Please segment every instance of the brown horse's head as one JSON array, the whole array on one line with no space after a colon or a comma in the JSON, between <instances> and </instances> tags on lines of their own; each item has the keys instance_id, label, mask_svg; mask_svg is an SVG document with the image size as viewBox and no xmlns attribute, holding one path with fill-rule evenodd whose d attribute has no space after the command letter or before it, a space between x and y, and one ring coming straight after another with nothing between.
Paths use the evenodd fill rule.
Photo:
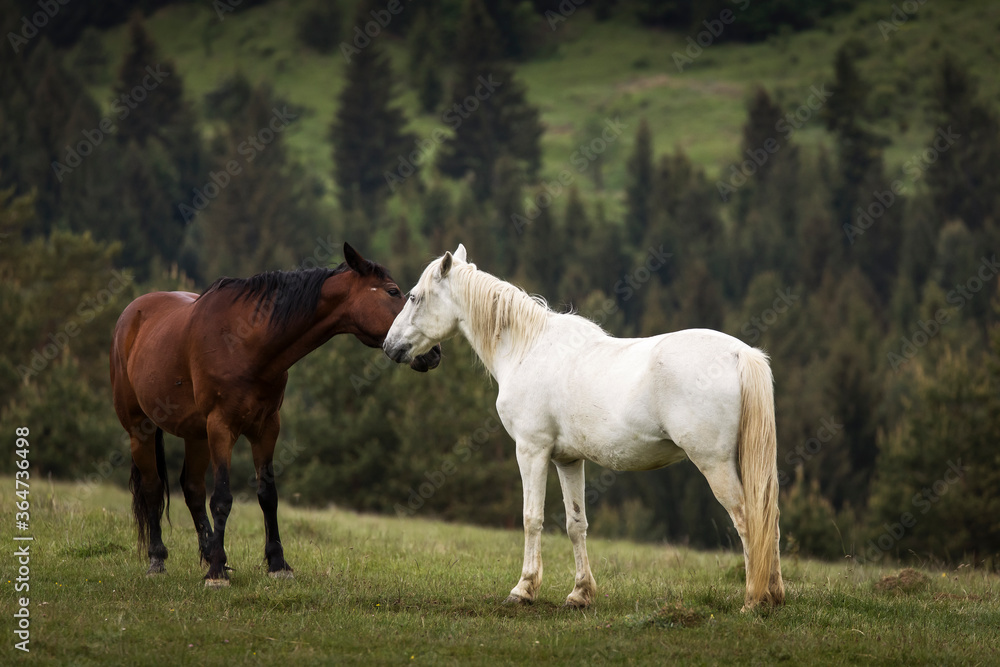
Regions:
<instances>
[{"instance_id":1,"label":"brown horse's head","mask_svg":"<svg viewBox=\"0 0 1000 667\"><path fill-rule=\"evenodd\" d=\"M401 290L384 267L361 256L358 252L345 242L344 253L346 264L357 277L350 291L350 311L355 325L353 333L361 342L370 347L381 347L388 331L396 317L402 310L406 302ZM425 372L438 366L441 358L441 345L436 345L427 354L414 358L410 364L414 370Z\"/></svg>"}]
</instances>

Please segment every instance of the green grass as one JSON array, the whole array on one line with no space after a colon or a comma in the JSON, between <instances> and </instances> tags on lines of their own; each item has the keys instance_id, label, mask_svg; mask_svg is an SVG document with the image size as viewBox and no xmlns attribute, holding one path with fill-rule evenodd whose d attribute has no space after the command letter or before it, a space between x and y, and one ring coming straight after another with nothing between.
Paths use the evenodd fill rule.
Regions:
<instances>
[{"instance_id":1,"label":"green grass","mask_svg":"<svg viewBox=\"0 0 1000 667\"><path fill-rule=\"evenodd\" d=\"M597 602L586 612L559 607L573 584L573 563L566 536L544 535L545 577L539 600L533 606L512 608L501 604L520 572L522 533L453 525L426 520L359 515L334 509L308 510L282 505L279 512L287 559L296 569L295 581L274 581L266 576L262 562L263 526L257 505L236 504L227 532L233 586L219 590L205 590L187 510L176 496L166 541L171 553L166 576L145 577L146 560L135 553L128 494L117 488L31 482L31 652L25 661L41 664L514 664L695 663L776 664L982 664L994 661L1000 638L1000 578L967 569L896 575L898 570L785 559L788 605L770 613L740 613L743 595L741 559L731 554L594 539L588 545L599 590ZM3 558L5 628L20 594L14 592L15 560L7 549ZM0 523L13 527L13 482L5 478ZM12 633L5 632L4 656L13 650Z\"/></svg>"}]
</instances>

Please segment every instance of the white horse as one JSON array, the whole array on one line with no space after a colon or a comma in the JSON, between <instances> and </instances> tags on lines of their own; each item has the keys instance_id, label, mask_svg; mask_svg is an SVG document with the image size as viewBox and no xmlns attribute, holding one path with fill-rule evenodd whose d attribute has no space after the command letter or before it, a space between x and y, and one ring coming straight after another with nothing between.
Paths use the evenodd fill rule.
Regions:
<instances>
[{"instance_id":1,"label":"white horse","mask_svg":"<svg viewBox=\"0 0 1000 667\"><path fill-rule=\"evenodd\" d=\"M727 510L743 542L746 571L745 609L760 603L782 604L785 598L778 551L778 491L772 374L765 353L721 332L701 329L680 331L649 338L616 339L582 316L552 312L542 300L467 263L464 245L454 252L429 263L388 333L382 348L393 361L407 362L461 331L499 385L497 408L503 424L516 443L516 455L523 483L525 547L522 574L506 602L532 603L542 581L541 537L547 470L551 460L559 475L576 566L575 585L565 605L584 608L594 600L596 589L585 546L587 523L584 505L584 459L614 470L652 470L689 458L706 477L717 499Z\"/></svg>"}]
</instances>

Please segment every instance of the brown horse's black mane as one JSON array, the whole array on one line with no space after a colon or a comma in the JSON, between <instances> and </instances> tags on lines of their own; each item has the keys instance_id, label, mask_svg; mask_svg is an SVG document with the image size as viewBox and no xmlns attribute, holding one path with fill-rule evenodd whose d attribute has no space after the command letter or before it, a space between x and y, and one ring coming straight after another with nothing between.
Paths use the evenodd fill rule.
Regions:
<instances>
[{"instance_id":1,"label":"brown horse's black mane","mask_svg":"<svg viewBox=\"0 0 1000 667\"><path fill-rule=\"evenodd\" d=\"M313 314L317 309L323 284L327 278L352 270L345 262L334 268L316 268L291 271L271 271L244 278L220 277L202 293L199 300L216 293L231 292L233 301L242 300L256 303L255 314L270 311L269 327L282 327L297 323ZM372 275L381 280L392 280L385 268L369 260L363 260L364 276Z\"/></svg>"}]
</instances>

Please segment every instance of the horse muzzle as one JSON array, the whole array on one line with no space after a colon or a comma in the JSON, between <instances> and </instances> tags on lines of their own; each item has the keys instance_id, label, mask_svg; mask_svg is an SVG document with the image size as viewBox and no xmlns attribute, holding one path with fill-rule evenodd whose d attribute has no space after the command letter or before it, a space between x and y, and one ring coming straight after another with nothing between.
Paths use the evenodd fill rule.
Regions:
<instances>
[{"instance_id":1,"label":"horse muzzle","mask_svg":"<svg viewBox=\"0 0 1000 667\"><path fill-rule=\"evenodd\" d=\"M397 363L408 363L412 369L422 373L439 366L442 354L440 344L435 344L426 353L419 355L413 355L413 344L408 342L394 342L388 337L383 344L383 351L388 357Z\"/></svg>"},{"instance_id":2,"label":"horse muzzle","mask_svg":"<svg viewBox=\"0 0 1000 667\"><path fill-rule=\"evenodd\" d=\"M412 344L406 343L397 344L391 343L387 337L382 346L384 353L392 360L397 363L402 363L411 361L409 354Z\"/></svg>"},{"instance_id":3,"label":"horse muzzle","mask_svg":"<svg viewBox=\"0 0 1000 667\"><path fill-rule=\"evenodd\" d=\"M440 363L442 356L442 352L440 344L436 344L425 354L414 357L410 363L411 369L420 372L426 372L437 367Z\"/></svg>"}]
</instances>

